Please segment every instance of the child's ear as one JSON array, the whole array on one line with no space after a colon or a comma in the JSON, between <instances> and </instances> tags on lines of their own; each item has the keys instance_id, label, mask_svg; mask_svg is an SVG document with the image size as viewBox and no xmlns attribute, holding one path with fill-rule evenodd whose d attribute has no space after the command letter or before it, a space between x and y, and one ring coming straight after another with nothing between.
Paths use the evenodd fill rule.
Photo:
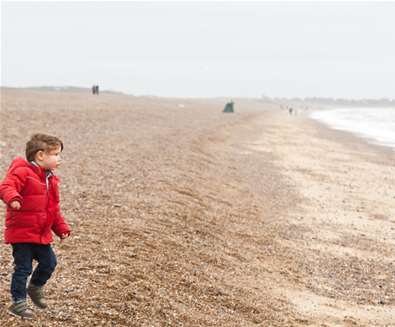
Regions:
<instances>
[{"instance_id":1,"label":"child's ear","mask_svg":"<svg viewBox=\"0 0 395 327\"><path fill-rule=\"evenodd\" d=\"M44 151L40 150L36 153L35 158L37 160L42 161L44 158Z\"/></svg>"}]
</instances>

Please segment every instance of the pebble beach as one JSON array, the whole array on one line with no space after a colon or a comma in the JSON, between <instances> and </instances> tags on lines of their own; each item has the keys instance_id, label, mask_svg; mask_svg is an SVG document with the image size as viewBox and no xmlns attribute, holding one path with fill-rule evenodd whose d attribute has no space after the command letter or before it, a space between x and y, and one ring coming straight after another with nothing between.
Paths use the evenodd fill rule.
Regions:
<instances>
[{"instance_id":1,"label":"pebble beach","mask_svg":"<svg viewBox=\"0 0 395 327\"><path fill-rule=\"evenodd\" d=\"M210 99L143 97L103 92L98 97L86 92L41 91L25 89L1 88L0 174L2 179L12 159L23 155L25 143L31 135L38 132L56 135L64 141L63 164L57 173L61 180L61 205L63 214L73 229L71 237L61 244L57 239L53 245L58 257L58 267L46 290L50 307L44 311L35 310L36 319L27 323L9 315L6 310L10 302L9 287L12 268L11 248L0 239L0 326L235 326L395 326L395 152L386 147L370 144L346 132L333 130L311 119L305 112L292 116L277 103L256 99L235 99L235 113L221 113L227 99L215 98ZM6 206L2 203L0 214L3 218ZM4 218L0 222L0 228L4 229Z\"/></svg>"}]
</instances>

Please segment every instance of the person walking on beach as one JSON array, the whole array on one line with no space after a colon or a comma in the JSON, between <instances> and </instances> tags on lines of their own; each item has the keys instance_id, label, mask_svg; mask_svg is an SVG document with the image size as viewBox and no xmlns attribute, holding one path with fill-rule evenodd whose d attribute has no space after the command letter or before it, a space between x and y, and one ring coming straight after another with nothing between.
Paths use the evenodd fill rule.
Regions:
<instances>
[{"instance_id":1,"label":"person walking on beach","mask_svg":"<svg viewBox=\"0 0 395 327\"><path fill-rule=\"evenodd\" d=\"M11 294L13 302L7 311L13 315L28 319L33 319L33 312L28 309L26 300L27 294L37 307L43 309L47 307L43 291L44 286L51 276L57 264L56 256L51 246L52 239L52 231L62 240L68 237L71 231L61 213L59 203L59 180L54 171L60 164L60 154L63 149L63 143L58 137L42 134L34 134L26 145L26 160L20 157L13 160L4 179L0 184L0 197L7 206L4 236L6 244L11 244L14 261L14 270L11 281ZM26 287L28 277L32 272L32 263L35 259L38 264L32 275L28 287Z\"/></svg>"},{"instance_id":2,"label":"person walking on beach","mask_svg":"<svg viewBox=\"0 0 395 327\"><path fill-rule=\"evenodd\" d=\"M93 85L92 88L92 94L95 95L99 95L99 85Z\"/></svg>"}]
</instances>

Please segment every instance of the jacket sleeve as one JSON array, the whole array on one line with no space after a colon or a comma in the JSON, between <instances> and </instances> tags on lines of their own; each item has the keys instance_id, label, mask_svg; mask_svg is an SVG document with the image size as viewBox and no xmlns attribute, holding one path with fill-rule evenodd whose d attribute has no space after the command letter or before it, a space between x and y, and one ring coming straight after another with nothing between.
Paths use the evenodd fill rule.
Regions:
<instances>
[{"instance_id":1,"label":"jacket sleeve","mask_svg":"<svg viewBox=\"0 0 395 327\"><path fill-rule=\"evenodd\" d=\"M60 209L58 209L55 214L54 222L52 226L52 229L57 236L61 237L62 234L65 234L70 235L71 231L71 230L68 224L66 223L64 218L60 211Z\"/></svg>"},{"instance_id":2,"label":"jacket sleeve","mask_svg":"<svg viewBox=\"0 0 395 327\"><path fill-rule=\"evenodd\" d=\"M26 180L27 172L22 168L20 168L8 173L5 178L0 185L0 198L8 205L13 201L19 201L22 205L23 199L20 193L24 186Z\"/></svg>"},{"instance_id":3,"label":"jacket sleeve","mask_svg":"<svg viewBox=\"0 0 395 327\"><path fill-rule=\"evenodd\" d=\"M55 197L56 201L54 213L54 221L52 227L52 229L57 236L61 237L62 234L66 234L68 235L72 232L69 226L66 222L62 214L60 209L59 198L59 192L58 185L56 185L55 188Z\"/></svg>"}]
</instances>

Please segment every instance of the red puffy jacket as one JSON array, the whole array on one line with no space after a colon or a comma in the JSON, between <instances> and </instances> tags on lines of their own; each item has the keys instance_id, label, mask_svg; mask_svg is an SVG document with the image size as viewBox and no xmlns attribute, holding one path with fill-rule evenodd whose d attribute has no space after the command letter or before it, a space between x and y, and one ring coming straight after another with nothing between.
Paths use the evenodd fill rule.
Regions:
<instances>
[{"instance_id":1,"label":"red puffy jacket","mask_svg":"<svg viewBox=\"0 0 395 327\"><path fill-rule=\"evenodd\" d=\"M63 234L70 234L70 228L66 223L60 211L59 200L59 190L58 188L59 180L57 176L50 174L47 183L46 178L46 172L43 168L36 166L22 158L16 158L11 164L8 170L6 177L0 185L0 197L7 205L5 228L5 243L27 243L48 244L53 241L51 229L60 237ZM15 200L21 202L21 208L17 210L11 208L10 203Z\"/></svg>"}]
</instances>

